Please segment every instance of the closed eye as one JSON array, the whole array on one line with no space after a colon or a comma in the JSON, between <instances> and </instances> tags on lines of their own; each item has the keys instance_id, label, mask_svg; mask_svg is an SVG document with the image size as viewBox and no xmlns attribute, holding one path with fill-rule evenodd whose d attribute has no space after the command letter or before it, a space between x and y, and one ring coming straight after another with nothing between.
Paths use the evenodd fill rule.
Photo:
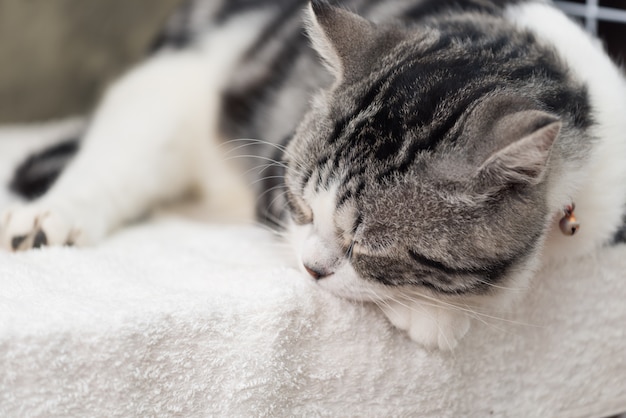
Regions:
<instances>
[{"instance_id":1,"label":"closed eye","mask_svg":"<svg viewBox=\"0 0 626 418\"><path fill-rule=\"evenodd\" d=\"M360 214L356 215L356 211L352 205L345 205L336 212L336 217L335 234L338 238L339 244L347 253L352 251L356 240L357 230L362 222L362 218Z\"/></svg>"},{"instance_id":2,"label":"closed eye","mask_svg":"<svg viewBox=\"0 0 626 418\"><path fill-rule=\"evenodd\" d=\"M342 246L344 257L345 259L349 260L352 258L354 245L354 241L343 242Z\"/></svg>"},{"instance_id":3,"label":"closed eye","mask_svg":"<svg viewBox=\"0 0 626 418\"><path fill-rule=\"evenodd\" d=\"M295 195L290 191L288 191L286 197L288 207L293 219L297 224L302 225L309 224L313 222L313 212L303 200Z\"/></svg>"},{"instance_id":4,"label":"closed eye","mask_svg":"<svg viewBox=\"0 0 626 418\"><path fill-rule=\"evenodd\" d=\"M353 255L367 255L371 254L367 250L363 245L356 241L352 241L350 244L350 254Z\"/></svg>"}]
</instances>

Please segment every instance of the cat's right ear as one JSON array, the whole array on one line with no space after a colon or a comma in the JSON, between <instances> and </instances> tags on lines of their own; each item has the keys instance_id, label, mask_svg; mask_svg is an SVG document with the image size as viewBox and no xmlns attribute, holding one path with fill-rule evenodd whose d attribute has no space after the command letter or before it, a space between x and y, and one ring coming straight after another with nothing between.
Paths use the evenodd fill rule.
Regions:
<instances>
[{"instance_id":1,"label":"cat's right ear","mask_svg":"<svg viewBox=\"0 0 626 418\"><path fill-rule=\"evenodd\" d=\"M478 176L484 185L497 187L515 184L536 185L543 181L546 174L554 143L558 139L561 128L561 123L559 119L545 112L533 110L517 112L504 118L498 123L495 134L508 139L503 147L497 150L487 157L478 170Z\"/></svg>"},{"instance_id":2,"label":"cat's right ear","mask_svg":"<svg viewBox=\"0 0 626 418\"><path fill-rule=\"evenodd\" d=\"M549 170L554 146L560 136L562 124L558 117L543 110L532 100L516 94L500 93L490 95L480 100L465 119L463 130L457 141L458 147L474 173L472 177L473 186L478 192L490 194L515 186L535 186L543 182Z\"/></svg>"},{"instance_id":3,"label":"cat's right ear","mask_svg":"<svg viewBox=\"0 0 626 418\"><path fill-rule=\"evenodd\" d=\"M377 31L375 25L362 17L341 8L330 5L323 1L314 0L309 3L308 24L308 33L314 47L323 59L326 65L336 78L342 80L356 77L369 67L369 61L372 50L377 41Z\"/></svg>"}]
</instances>

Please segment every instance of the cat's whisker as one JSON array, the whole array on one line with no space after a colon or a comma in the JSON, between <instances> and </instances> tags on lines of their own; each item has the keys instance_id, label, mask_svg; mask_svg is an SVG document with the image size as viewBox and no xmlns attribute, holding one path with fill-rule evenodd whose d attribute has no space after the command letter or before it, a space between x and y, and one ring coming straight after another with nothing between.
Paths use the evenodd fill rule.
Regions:
<instances>
[{"instance_id":1,"label":"cat's whisker","mask_svg":"<svg viewBox=\"0 0 626 418\"><path fill-rule=\"evenodd\" d=\"M277 225L281 229L274 230L275 234L283 238L288 237L288 233L287 233L289 225L282 219L271 213L272 212L265 211L260 215L266 219L272 222ZM256 221L258 225L265 225L265 222Z\"/></svg>"},{"instance_id":2,"label":"cat's whisker","mask_svg":"<svg viewBox=\"0 0 626 418\"><path fill-rule=\"evenodd\" d=\"M278 199L285 196L289 191L288 187L284 184L280 184L276 185L268 189L262 194L260 194L257 200L263 197L268 193L274 192L280 190L280 194L279 192L267 205L268 208L271 208L276 201Z\"/></svg>"},{"instance_id":3,"label":"cat's whisker","mask_svg":"<svg viewBox=\"0 0 626 418\"><path fill-rule=\"evenodd\" d=\"M528 287L511 287L494 284L484 280L478 279L476 279L477 282L485 285L492 288L506 291L515 293L520 292L520 293L528 291Z\"/></svg>"},{"instance_id":4,"label":"cat's whisker","mask_svg":"<svg viewBox=\"0 0 626 418\"><path fill-rule=\"evenodd\" d=\"M244 144L231 149L224 154L226 161L237 158L245 158L252 156L247 154L245 155L238 154L232 155L232 154L239 150L253 144ZM256 158L262 157L270 159L275 164L269 164L264 167L259 173L260 174L268 168L268 167L275 166L278 164L284 169L288 168L287 167L286 162L282 161L275 160L270 157L258 155L255 155ZM247 174L255 169L257 169L262 166L257 166L246 171L245 174ZM297 167L300 167L299 163L295 158L290 158L295 161Z\"/></svg>"},{"instance_id":5,"label":"cat's whisker","mask_svg":"<svg viewBox=\"0 0 626 418\"><path fill-rule=\"evenodd\" d=\"M436 307L441 308L446 308L454 310L463 310L456 305L449 303L435 297L431 297L416 290L412 289L411 290L405 291L402 295L390 296L390 299L410 309L410 306L405 303L401 303L403 299L409 303L422 304L426 306Z\"/></svg>"},{"instance_id":6,"label":"cat's whisker","mask_svg":"<svg viewBox=\"0 0 626 418\"><path fill-rule=\"evenodd\" d=\"M257 203L267 194L279 189L285 189L285 191L280 195L288 193L287 192L287 186L284 184L279 184L277 185L272 187L266 190L262 193L258 195L256 199L256 203ZM269 205L267 205L267 207L272 207Z\"/></svg>"},{"instance_id":7,"label":"cat's whisker","mask_svg":"<svg viewBox=\"0 0 626 418\"><path fill-rule=\"evenodd\" d=\"M275 167L276 165L272 163L269 163L265 164L260 164L250 168L244 172L243 171L242 177L244 177L248 175L254 171L257 170L256 176L261 176L268 168ZM256 184L258 181L262 181L259 179L252 183L250 184L252 185ZM276 176L277 178L280 177L284 178L284 174L280 176Z\"/></svg>"},{"instance_id":8,"label":"cat's whisker","mask_svg":"<svg viewBox=\"0 0 626 418\"><path fill-rule=\"evenodd\" d=\"M352 257L353 250L353 246L351 243L348 248L344 251L343 255L343 259L350 260ZM341 238L343 241L343 236Z\"/></svg>"},{"instance_id":9,"label":"cat's whisker","mask_svg":"<svg viewBox=\"0 0 626 418\"><path fill-rule=\"evenodd\" d=\"M448 347L448 351L452 352L452 350L454 347L446 335L441 326L432 313L428 311L425 307L429 307L442 308L442 306L438 304L431 303L419 301L419 303L410 303L411 302L415 302L415 300L409 300L410 304L403 303L401 299L395 298L394 296L390 296L389 299L394 302L406 308L411 311L415 312L417 307L421 313L429 318L434 325L438 328L439 334L443 337L445 342ZM390 305L386 305L390 308L389 309L393 309ZM456 358L453 353L452 355Z\"/></svg>"},{"instance_id":10,"label":"cat's whisker","mask_svg":"<svg viewBox=\"0 0 626 418\"><path fill-rule=\"evenodd\" d=\"M389 296L388 299L412 311L415 311L414 307L419 306L426 306L430 307L441 308L442 306L438 304L433 303L426 301L416 299L404 298L400 298L392 296ZM404 299L407 302L403 302Z\"/></svg>"},{"instance_id":11,"label":"cat's whisker","mask_svg":"<svg viewBox=\"0 0 626 418\"><path fill-rule=\"evenodd\" d=\"M258 176L260 176L264 174L266 170L274 166L271 164L267 164L263 166L262 165L258 166L257 165L257 170L260 169L257 173ZM283 175L279 177L281 177L284 179L284 175ZM280 176L276 176L278 177Z\"/></svg>"},{"instance_id":12,"label":"cat's whisker","mask_svg":"<svg viewBox=\"0 0 626 418\"><path fill-rule=\"evenodd\" d=\"M280 144L260 139L254 138L233 138L235 139L224 140L220 145L220 147L231 144L231 143L240 142L254 143L271 146L276 148L280 150L286 150L286 147Z\"/></svg>"},{"instance_id":13,"label":"cat's whisker","mask_svg":"<svg viewBox=\"0 0 626 418\"><path fill-rule=\"evenodd\" d=\"M288 192L288 190L283 190L283 191L279 193L271 200L267 206L269 208L270 208L274 205L277 200L283 198ZM267 216L272 216L276 217L276 215L272 214L269 210L264 213ZM276 187L269 189L272 191L281 189L285 188L281 186L282 187L274 186ZM284 205L282 209L284 210Z\"/></svg>"},{"instance_id":14,"label":"cat's whisker","mask_svg":"<svg viewBox=\"0 0 626 418\"><path fill-rule=\"evenodd\" d=\"M493 323L482 317L475 311L471 314L472 317L488 327L491 328L495 329L500 332L508 332L503 328L498 326ZM467 308L468 310L472 311L472 310L469 306L464 304L463 306Z\"/></svg>"},{"instance_id":15,"label":"cat's whisker","mask_svg":"<svg viewBox=\"0 0 626 418\"><path fill-rule=\"evenodd\" d=\"M477 315L483 318L490 319L502 322L505 322L517 325L531 327L544 328L541 325L526 323L505 318L494 316L484 312L480 312L465 304L463 305L464 307L433 297L413 289L406 292L403 296L406 297L415 296L419 299L409 299L421 303L422 298L432 301L442 307L453 309L467 313Z\"/></svg>"},{"instance_id":16,"label":"cat's whisker","mask_svg":"<svg viewBox=\"0 0 626 418\"><path fill-rule=\"evenodd\" d=\"M361 306L364 306L365 303L374 303L378 308L382 310L383 309L381 305L377 302L382 301L382 300L378 294L376 293L374 289L371 289L366 286L361 288L357 285L355 285L350 287L355 287L357 292L365 290L365 292L373 296L368 300L361 299L357 301L360 302Z\"/></svg>"},{"instance_id":17,"label":"cat's whisker","mask_svg":"<svg viewBox=\"0 0 626 418\"><path fill-rule=\"evenodd\" d=\"M284 179L284 176L280 175L275 175L271 176L266 176L258 179L252 182L251 185L253 185L257 184L266 180L273 179Z\"/></svg>"},{"instance_id":18,"label":"cat's whisker","mask_svg":"<svg viewBox=\"0 0 626 418\"><path fill-rule=\"evenodd\" d=\"M515 293L519 292L521 293L529 291L529 286L521 286L517 287L509 286L505 286L488 282L488 281L480 279L474 279L478 282L492 288L502 290L509 292L515 292ZM511 274L519 273L519 270L512 268L510 271Z\"/></svg>"},{"instance_id":19,"label":"cat's whisker","mask_svg":"<svg viewBox=\"0 0 626 418\"><path fill-rule=\"evenodd\" d=\"M266 220L275 224L278 229L274 233L278 236L287 240L290 238L289 231L289 225L283 220L270 213L264 213L266 214L261 214Z\"/></svg>"},{"instance_id":20,"label":"cat's whisker","mask_svg":"<svg viewBox=\"0 0 626 418\"><path fill-rule=\"evenodd\" d=\"M415 310L414 307L417 306L426 306L430 307L447 309L465 311L454 305L446 304L441 304L442 301L434 298L423 299L422 297L417 298L411 298L408 294L404 294L397 297L391 296L390 295L389 299L398 304L410 310ZM467 313L473 314L474 312L468 309Z\"/></svg>"},{"instance_id":21,"label":"cat's whisker","mask_svg":"<svg viewBox=\"0 0 626 418\"><path fill-rule=\"evenodd\" d=\"M370 288L365 288L366 291L375 296L375 297L372 301L378 305L382 304L390 309L390 310L395 311L395 309L387 302L390 301L394 302L397 304L408 309L409 310L414 311L413 305L410 305L397 298L392 295L384 296L386 297L381 297L377 292ZM428 302L424 302L423 305L427 306L436 307L437 305ZM409 300L410 303L414 300Z\"/></svg>"},{"instance_id":22,"label":"cat's whisker","mask_svg":"<svg viewBox=\"0 0 626 418\"><path fill-rule=\"evenodd\" d=\"M389 298L381 298L379 294L375 291L374 290L369 288L365 288L366 292L367 292L374 296L372 297L371 301L382 310L385 311L385 309L396 312L395 308L391 306L388 302Z\"/></svg>"},{"instance_id":23,"label":"cat's whisker","mask_svg":"<svg viewBox=\"0 0 626 418\"><path fill-rule=\"evenodd\" d=\"M289 167L283 163L279 161L277 161L269 157L258 155L249 154L245 154L243 155L238 155L227 157L223 160L228 161L229 161L237 159L254 158L270 162L272 164L286 169Z\"/></svg>"},{"instance_id":24,"label":"cat's whisker","mask_svg":"<svg viewBox=\"0 0 626 418\"><path fill-rule=\"evenodd\" d=\"M281 219L270 213L263 214L269 220L277 225L281 229L272 229L275 235L285 239L289 237L288 230L288 225ZM258 225L265 225L265 224L259 221ZM289 245L286 241L285 245ZM271 227L266 225L269 228Z\"/></svg>"},{"instance_id":25,"label":"cat's whisker","mask_svg":"<svg viewBox=\"0 0 626 418\"><path fill-rule=\"evenodd\" d=\"M243 147L254 145L263 145L274 148L288 155L289 155L286 147L280 144L273 143L268 141L258 139L246 138L238 138L225 141L219 145L220 149L226 147L234 143L245 142L244 144L235 146L234 148L229 148L226 152L227 154Z\"/></svg>"},{"instance_id":26,"label":"cat's whisker","mask_svg":"<svg viewBox=\"0 0 626 418\"><path fill-rule=\"evenodd\" d=\"M455 345L451 342L439 323L433 313L430 312L422 306L418 305L421 310L423 314L430 318L431 322L435 324L439 332L438 334L442 337L446 344L448 350L456 360L456 356L453 350Z\"/></svg>"},{"instance_id":27,"label":"cat's whisker","mask_svg":"<svg viewBox=\"0 0 626 418\"><path fill-rule=\"evenodd\" d=\"M276 148L289 158L290 160L294 162L297 168L301 168L305 167L304 161L300 157L296 156L289 152L285 146L262 140L257 139L239 138L237 139L230 140L220 145L223 147L230 143L239 142L246 142L245 144L239 145L226 151L227 156L232 153L240 149L253 145L265 145Z\"/></svg>"}]
</instances>

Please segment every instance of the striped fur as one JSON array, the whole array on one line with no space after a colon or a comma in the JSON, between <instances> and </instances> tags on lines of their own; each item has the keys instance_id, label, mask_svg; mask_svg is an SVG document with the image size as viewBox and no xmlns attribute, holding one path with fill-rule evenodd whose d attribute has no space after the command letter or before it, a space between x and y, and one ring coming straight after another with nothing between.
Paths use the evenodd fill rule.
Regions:
<instances>
[{"instance_id":1,"label":"striped fur","mask_svg":"<svg viewBox=\"0 0 626 418\"><path fill-rule=\"evenodd\" d=\"M296 1L267 21L271 30L244 55L224 94L223 127L226 138L258 138L288 146L288 156L276 150L272 156L288 163L286 195L279 179L285 174L282 167L273 167L262 186L259 214L266 221L284 220L306 202L305 189L327 190L334 188L337 209L355 206L360 225L353 225L366 240L359 244L365 253L354 257L354 264L362 277L393 286L419 285L448 294L483 293L490 290L536 254L541 245L544 230L554 208L547 208L546 185L523 187L485 199L481 192L467 193L472 187L466 179L476 167L466 160L464 147L477 147L462 136L469 120L485 118L495 107L472 113L479 102L493 96L502 96L512 112L519 110L539 110L558 117L563 123L559 148L577 147L573 162L584 159L592 140L586 131L593 123L585 85L570 77L569 71L553 49L501 17L505 7L518 1L391 2L353 1L344 6L377 21L377 37L386 39L387 50L374 59L359 62L360 74L347 82L333 82L333 71L323 67L302 31L302 17ZM382 200L397 205L406 200L398 219L371 206ZM513 222L495 210L506 212L508 208L522 214ZM311 110L308 105L316 90L334 85L331 90L316 96ZM485 144L480 159L498 147ZM321 4L319 13L334 13L332 8ZM452 167L451 154L459 158L461 167ZM515 238L502 237L503 231L515 231ZM430 199L435 190L444 201ZM366 256L375 249L385 255ZM369 45L354 45L354 49L368 49ZM478 245L474 242L479 235L486 238ZM410 200L404 188L412 187ZM492 217L482 216L484 212L496 212ZM443 217L445 225L434 223ZM465 209L457 201L468 202ZM394 247L398 241L407 245ZM390 227L379 224L383 219Z\"/></svg>"},{"instance_id":2,"label":"striped fur","mask_svg":"<svg viewBox=\"0 0 626 418\"><path fill-rule=\"evenodd\" d=\"M330 2L297 0L195 0L187 2L168 24L156 46L162 51L198 49L215 60L225 52L224 80L207 82L218 94L218 137L237 141L230 151L277 162L259 167L257 158L250 159L245 169L249 183L257 185L257 215L260 220L280 227L288 225L301 266L322 286L340 296L363 300L385 300L383 309L392 322L424 345L451 349L469 328L468 318L444 308L450 306L500 306L511 301L505 288L526 287L535 270L549 259L583 254L610 241L615 234L622 236L621 222L626 196L621 187L626 179L621 156L625 151L626 80L595 43L543 0L351 0ZM568 239L554 232L565 207L573 203L589 228ZM252 39L234 53L223 41L239 30ZM559 31L537 21L548 14ZM175 187L166 194L156 192L151 201L174 195ZM198 120L192 126L203 133L206 126ZM186 95L197 94L185 79ZM30 215L23 217L25 226L32 224Z\"/></svg>"}]
</instances>

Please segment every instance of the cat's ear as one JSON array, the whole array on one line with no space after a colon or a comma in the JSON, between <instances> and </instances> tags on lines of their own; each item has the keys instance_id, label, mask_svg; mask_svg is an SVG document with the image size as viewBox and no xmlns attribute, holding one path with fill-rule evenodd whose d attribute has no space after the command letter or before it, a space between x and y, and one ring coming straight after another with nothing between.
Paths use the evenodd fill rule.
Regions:
<instances>
[{"instance_id":1,"label":"cat's ear","mask_svg":"<svg viewBox=\"0 0 626 418\"><path fill-rule=\"evenodd\" d=\"M479 167L477 173L482 184L496 187L513 184L521 184L534 185L538 184L544 179L547 169L553 146L559 135L561 127L559 119L545 112L534 110L515 112L502 118L495 125L492 135L498 137L506 145L490 154Z\"/></svg>"},{"instance_id":2,"label":"cat's ear","mask_svg":"<svg viewBox=\"0 0 626 418\"><path fill-rule=\"evenodd\" d=\"M376 41L376 26L371 22L347 10L332 6L320 0L314 0L309 3L309 16L308 33L314 47L321 56L332 73L339 79L345 79L358 75L368 63L367 60Z\"/></svg>"}]
</instances>

